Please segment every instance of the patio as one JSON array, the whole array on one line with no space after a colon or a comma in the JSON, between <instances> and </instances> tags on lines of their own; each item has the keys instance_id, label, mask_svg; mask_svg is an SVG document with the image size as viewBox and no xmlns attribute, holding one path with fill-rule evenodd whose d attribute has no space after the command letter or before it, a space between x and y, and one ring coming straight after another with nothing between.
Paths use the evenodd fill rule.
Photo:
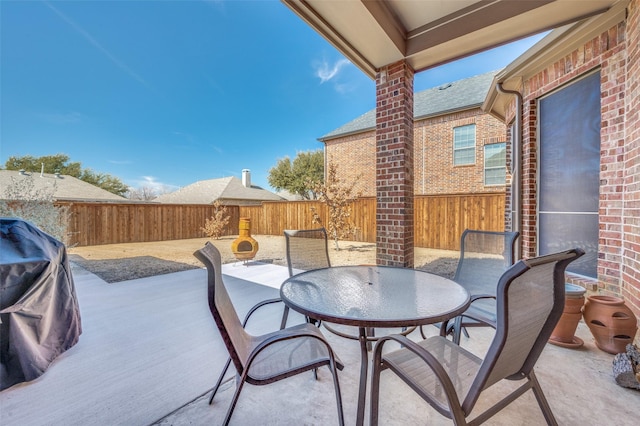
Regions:
<instances>
[{"instance_id":1,"label":"patio","mask_svg":"<svg viewBox=\"0 0 640 426\"><path fill-rule=\"evenodd\" d=\"M56 360L45 374L33 382L17 385L0 393L0 422L4 425L84 425L88 424L131 425L184 425L221 424L235 385L231 380L223 386L212 406L208 405L209 391L228 356L206 305L206 271L200 269L110 284L82 269L74 266L74 277L82 315L83 331L79 343ZM581 322L577 334L586 341L583 349L573 350L547 345L537 365L536 371L559 424L636 424L640 393L617 386L611 374L612 356L597 349L587 327ZM305 374L263 387L245 386L231 424L335 424L337 420L332 384L327 369L321 369L318 381ZM277 287L287 276L286 268L270 264L251 263L248 267L237 263L224 265L225 280L240 316L257 301L278 295ZM450 424L394 377L383 374L382 387L381 424ZM345 366L340 376L346 423L353 425L355 418L359 356L358 343L324 332ZM543 424L544 420L531 391L490 420L488 424L505 425ZM258 333L278 327L282 306L264 309L249 325L252 332ZM462 345L481 355L491 336L491 330L472 328L470 340L463 337ZM500 384L479 401L479 410L491 403L492 395L500 395ZM292 314L289 324L303 319ZM428 332L437 333L435 327L427 327ZM420 335L415 331L411 336L417 339Z\"/></svg>"}]
</instances>

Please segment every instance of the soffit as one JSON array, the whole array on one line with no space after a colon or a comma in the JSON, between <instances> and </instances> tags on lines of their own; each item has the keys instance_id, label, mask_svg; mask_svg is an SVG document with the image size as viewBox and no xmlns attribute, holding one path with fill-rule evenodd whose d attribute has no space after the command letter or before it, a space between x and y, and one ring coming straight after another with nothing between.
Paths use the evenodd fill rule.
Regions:
<instances>
[{"instance_id":1,"label":"soffit","mask_svg":"<svg viewBox=\"0 0 640 426\"><path fill-rule=\"evenodd\" d=\"M483 104L482 110L504 121L507 109L513 100L513 95L501 93L496 88L499 83L504 90L522 92L524 82L559 60L578 49L588 42L626 19L626 7L629 1L625 0L617 3L605 13L555 29L501 71L494 77L491 87Z\"/></svg>"},{"instance_id":2,"label":"soffit","mask_svg":"<svg viewBox=\"0 0 640 426\"><path fill-rule=\"evenodd\" d=\"M461 0L457 1L439 0L420 1L412 0L392 0L382 1L360 0L281 0L293 11L371 78L375 78L376 71L382 67L405 59L413 69L418 72L525 37L605 12L619 0Z\"/></svg>"}]
</instances>

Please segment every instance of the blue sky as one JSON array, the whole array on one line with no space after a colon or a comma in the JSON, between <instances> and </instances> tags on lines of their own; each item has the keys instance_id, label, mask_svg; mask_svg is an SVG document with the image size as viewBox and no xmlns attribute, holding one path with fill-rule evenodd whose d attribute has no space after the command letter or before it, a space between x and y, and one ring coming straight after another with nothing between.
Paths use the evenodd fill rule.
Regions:
<instances>
[{"instance_id":1,"label":"blue sky","mask_svg":"<svg viewBox=\"0 0 640 426\"><path fill-rule=\"evenodd\" d=\"M10 156L66 154L96 172L112 174L130 186L175 189L199 180L240 175L243 168L251 169L253 183L268 188L268 171L281 158L324 147L316 139L375 107L375 84L278 0L250 1L4 1L0 1L0 165ZM540 39L540 35L415 75L414 87L417 92L451 81L502 68Z\"/></svg>"}]
</instances>

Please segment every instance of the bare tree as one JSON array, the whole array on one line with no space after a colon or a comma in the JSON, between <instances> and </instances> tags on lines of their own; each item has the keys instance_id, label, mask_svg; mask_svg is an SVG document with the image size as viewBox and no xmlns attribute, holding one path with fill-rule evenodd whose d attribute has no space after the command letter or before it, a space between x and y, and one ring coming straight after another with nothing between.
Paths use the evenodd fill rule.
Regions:
<instances>
[{"instance_id":1,"label":"bare tree","mask_svg":"<svg viewBox=\"0 0 640 426\"><path fill-rule=\"evenodd\" d=\"M219 239L230 220L230 216L227 212L227 208L221 204L220 200L216 200L213 204L214 211L214 215L210 218L206 219L205 226L201 228L208 237L215 239Z\"/></svg>"},{"instance_id":2,"label":"bare tree","mask_svg":"<svg viewBox=\"0 0 640 426\"><path fill-rule=\"evenodd\" d=\"M130 188L127 194L127 198L134 200L138 200L147 201L152 200L159 195L157 190L152 187L146 186L136 188Z\"/></svg>"},{"instance_id":3,"label":"bare tree","mask_svg":"<svg viewBox=\"0 0 640 426\"><path fill-rule=\"evenodd\" d=\"M351 214L351 207L353 200L362 194L353 192L357 179L350 184L343 182L337 175L337 170L334 162L330 162L328 167L326 179L324 183L316 183L313 187L313 191L318 195L318 200L323 202L327 205L328 211L328 217L327 224L323 225L318 212L312 207L313 223L325 226L329 235L334 239L336 250L340 250L338 243L339 239L343 239L356 234L358 229L350 220Z\"/></svg>"},{"instance_id":4,"label":"bare tree","mask_svg":"<svg viewBox=\"0 0 640 426\"><path fill-rule=\"evenodd\" d=\"M22 176L18 179L11 177L11 181L5 188L3 198L0 202L0 216L7 217L16 217L31 222L43 231L49 234L63 243L68 245L69 239L68 231L70 214L68 206L55 206L54 194L57 186L55 181L51 186L36 188L33 176Z\"/></svg>"}]
</instances>

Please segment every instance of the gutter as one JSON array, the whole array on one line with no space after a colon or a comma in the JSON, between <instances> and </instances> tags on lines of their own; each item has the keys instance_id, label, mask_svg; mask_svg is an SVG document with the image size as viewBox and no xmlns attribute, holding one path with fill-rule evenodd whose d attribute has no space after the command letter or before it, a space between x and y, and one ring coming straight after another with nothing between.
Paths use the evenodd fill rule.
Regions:
<instances>
[{"instance_id":1,"label":"gutter","mask_svg":"<svg viewBox=\"0 0 640 426\"><path fill-rule=\"evenodd\" d=\"M512 157L511 166L512 182L511 186L512 190L511 217L512 231L517 231L521 233L522 229L522 125L523 103L523 97L521 93L517 91L504 89L502 83L497 83L496 86L497 91L503 94L516 95L515 133L512 137ZM521 259L522 253L522 243L523 237L521 234L519 240L516 244L515 260Z\"/></svg>"}]
</instances>

